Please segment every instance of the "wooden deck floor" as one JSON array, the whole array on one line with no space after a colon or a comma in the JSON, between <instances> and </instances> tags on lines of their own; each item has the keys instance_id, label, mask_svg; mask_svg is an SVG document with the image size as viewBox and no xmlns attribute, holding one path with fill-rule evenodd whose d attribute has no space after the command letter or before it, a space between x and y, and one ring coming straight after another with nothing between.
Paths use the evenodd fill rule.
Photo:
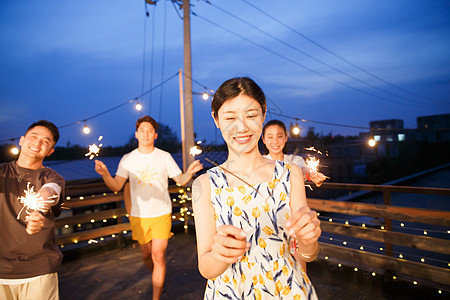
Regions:
<instances>
[{"instance_id":1,"label":"wooden deck floor","mask_svg":"<svg viewBox=\"0 0 450 300\"><path fill-rule=\"evenodd\" d=\"M84 300L105 299L109 300L122 299L151 299L152 294L150 273L143 264L139 248L127 247L89 256L63 263L58 273L61 300ZM383 276L372 277L369 273L353 272L351 268L346 269L334 267L324 260L319 260L308 265L308 274L321 300L334 299L356 299L361 300L384 299L416 299L423 296L435 296L441 298L434 290L421 288L411 284L389 283ZM164 292L162 296L162 300L187 299L202 299L207 281L198 273L195 235L179 233L170 239L167 254L167 273Z\"/></svg>"}]
</instances>

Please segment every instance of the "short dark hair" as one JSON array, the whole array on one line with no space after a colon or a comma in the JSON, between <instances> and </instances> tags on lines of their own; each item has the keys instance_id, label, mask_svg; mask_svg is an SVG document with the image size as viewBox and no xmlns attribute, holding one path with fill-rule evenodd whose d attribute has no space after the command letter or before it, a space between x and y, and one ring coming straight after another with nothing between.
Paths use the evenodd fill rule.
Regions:
<instances>
[{"instance_id":1,"label":"short dark hair","mask_svg":"<svg viewBox=\"0 0 450 300\"><path fill-rule=\"evenodd\" d=\"M244 95L254 99L261 105L263 115L266 111L266 99L264 94L261 88L251 79L247 77L237 77L228 80L221 84L215 93L211 104L211 108L214 116L216 119L218 111L224 103L228 100L235 98L240 95Z\"/></svg>"},{"instance_id":2,"label":"short dark hair","mask_svg":"<svg viewBox=\"0 0 450 300\"><path fill-rule=\"evenodd\" d=\"M263 127L262 134L262 135L264 139L266 129L271 126L278 126L283 129L284 132L287 137L288 135L288 134L286 126L282 121L273 119L267 122ZM266 155L270 153L264 143L264 152ZM287 152L287 145L286 143L282 151L285 155Z\"/></svg>"},{"instance_id":3,"label":"short dark hair","mask_svg":"<svg viewBox=\"0 0 450 300\"><path fill-rule=\"evenodd\" d=\"M136 131L137 131L141 123L145 122L149 122L154 127L155 131L157 131L159 126L159 124L151 117L147 115L138 119L136 123Z\"/></svg>"},{"instance_id":4,"label":"short dark hair","mask_svg":"<svg viewBox=\"0 0 450 300\"><path fill-rule=\"evenodd\" d=\"M25 134L32 129L37 126L41 126L46 128L52 133L53 137L54 144L56 145L56 144L59 139L60 135L59 136L59 131L56 125L53 123L49 121L44 120L40 120L31 124L26 131Z\"/></svg>"}]
</instances>

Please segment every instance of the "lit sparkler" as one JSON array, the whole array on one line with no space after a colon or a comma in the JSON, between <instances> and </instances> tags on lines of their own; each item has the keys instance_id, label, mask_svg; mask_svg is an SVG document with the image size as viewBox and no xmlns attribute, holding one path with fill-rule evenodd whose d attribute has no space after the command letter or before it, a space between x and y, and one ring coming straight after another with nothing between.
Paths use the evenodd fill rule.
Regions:
<instances>
[{"instance_id":1,"label":"lit sparkler","mask_svg":"<svg viewBox=\"0 0 450 300\"><path fill-rule=\"evenodd\" d=\"M98 146L95 144L91 144L93 145L89 145L89 152L85 154L85 156L89 156L90 161L91 160L96 156L98 156L100 149L103 145L104 144L99 144ZM103 138L103 136L100 136L98 139L98 141L101 141Z\"/></svg>"},{"instance_id":2,"label":"lit sparkler","mask_svg":"<svg viewBox=\"0 0 450 300\"><path fill-rule=\"evenodd\" d=\"M323 155L323 153L319 150L316 149L312 146L308 148L303 148L308 151L312 151L316 152L320 155ZM327 152L325 155L328 156Z\"/></svg>"},{"instance_id":3,"label":"lit sparkler","mask_svg":"<svg viewBox=\"0 0 450 300\"><path fill-rule=\"evenodd\" d=\"M196 146L198 145L194 146L191 148L190 149L190 155L191 155L195 157L195 156L200 154L202 153L202 149L198 146Z\"/></svg>"},{"instance_id":4,"label":"lit sparkler","mask_svg":"<svg viewBox=\"0 0 450 300\"><path fill-rule=\"evenodd\" d=\"M321 160L314 158L316 157L308 157L305 162L306 162L307 167L309 172L312 173L316 173L318 172L318 168L320 161Z\"/></svg>"},{"instance_id":5,"label":"lit sparkler","mask_svg":"<svg viewBox=\"0 0 450 300\"><path fill-rule=\"evenodd\" d=\"M46 211L46 205L44 204L49 204L53 203L56 198L57 200L58 195L54 195L50 197L48 197L48 200L44 200L43 197L38 195L38 193L34 191L34 186L30 186L32 185L29 181L27 184L27 190L24 190L25 194L24 198L23 196L18 197L18 199L23 206L23 207L19 212L17 218L18 220L20 217L21 212L25 209L26 213L29 214L33 211L47 212Z\"/></svg>"}]
</instances>

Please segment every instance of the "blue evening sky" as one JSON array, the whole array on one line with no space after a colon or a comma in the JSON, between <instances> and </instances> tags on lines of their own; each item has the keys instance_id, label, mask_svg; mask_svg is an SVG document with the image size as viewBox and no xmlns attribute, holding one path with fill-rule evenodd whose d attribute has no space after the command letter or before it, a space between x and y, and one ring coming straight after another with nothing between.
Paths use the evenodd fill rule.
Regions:
<instances>
[{"instance_id":1,"label":"blue evening sky","mask_svg":"<svg viewBox=\"0 0 450 300\"><path fill-rule=\"evenodd\" d=\"M205 92L204 87L215 90L224 80L237 76L250 76L261 86L270 100L268 119L277 118L289 123L294 122L294 118L367 128L370 121L386 119L403 119L407 128L416 128L416 117L450 113L450 1L428 0L336 0L295 1L237 0L217 1L191 0L192 8L191 23L193 92ZM124 145L133 134L135 121L141 115L131 103L94 118L89 118L128 101L155 87L139 101L144 105L144 113L167 125L180 134L178 69L183 68L183 23L179 16L183 13L171 1L159 0L156 6L144 4L144 0L34 1L0 1L0 141L21 136L29 124L40 119L47 119L61 126L85 120L92 129L91 137L81 133L84 122L61 128L60 147L69 143L87 146L102 134L104 145ZM198 140L220 141L210 116L210 103L194 94L194 125ZM313 126L318 133L354 135L367 130L299 121L304 130ZM144 16L147 9L151 17Z\"/></svg>"}]
</instances>

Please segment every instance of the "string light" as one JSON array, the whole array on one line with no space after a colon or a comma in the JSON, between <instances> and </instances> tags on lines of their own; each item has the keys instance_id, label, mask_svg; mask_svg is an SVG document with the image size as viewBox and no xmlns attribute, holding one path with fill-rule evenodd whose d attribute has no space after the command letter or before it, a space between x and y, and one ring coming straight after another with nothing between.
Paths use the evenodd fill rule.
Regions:
<instances>
[{"instance_id":1,"label":"string light","mask_svg":"<svg viewBox=\"0 0 450 300\"><path fill-rule=\"evenodd\" d=\"M90 134L91 130L87 125L86 123L86 119L85 122L84 120L85 124L82 130L85 135L86 135Z\"/></svg>"},{"instance_id":2,"label":"string light","mask_svg":"<svg viewBox=\"0 0 450 300\"><path fill-rule=\"evenodd\" d=\"M19 148L17 146L13 146L10 151L12 151L10 152L14 155L18 155L19 153Z\"/></svg>"},{"instance_id":3,"label":"string light","mask_svg":"<svg viewBox=\"0 0 450 300\"><path fill-rule=\"evenodd\" d=\"M204 94L203 92L202 99L206 101L207 99L208 101L209 95L209 94L205 92Z\"/></svg>"},{"instance_id":4,"label":"string light","mask_svg":"<svg viewBox=\"0 0 450 300\"><path fill-rule=\"evenodd\" d=\"M301 130L298 124L299 123L295 123L295 125L293 124L291 124L290 128L290 132L293 138L297 138L300 137Z\"/></svg>"},{"instance_id":5,"label":"string light","mask_svg":"<svg viewBox=\"0 0 450 300\"><path fill-rule=\"evenodd\" d=\"M376 142L373 138L368 141L368 145L373 148L376 144Z\"/></svg>"},{"instance_id":6,"label":"string light","mask_svg":"<svg viewBox=\"0 0 450 300\"><path fill-rule=\"evenodd\" d=\"M141 102L137 102L135 106L136 110L141 111L143 107L142 106L140 103Z\"/></svg>"},{"instance_id":7,"label":"string light","mask_svg":"<svg viewBox=\"0 0 450 300\"><path fill-rule=\"evenodd\" d=\"M180 209L178 220L182 222L186 222L188 221L188 216L194 216L191 212L189 207L183 205ZM189 187L185 189L180 188L178 192L183 193L180 195L178 195L178 204L182 205L187 201L191 201L191 197L187 196L186 191L190 191ZM366 247L376 249L383 251L382 247L378 248L369 246L359 245L359 250L365 250ZM87 243L88 244L98 243L98 241L90 239ZM339 240L332 237L327 237L331 241L339 242ZM349 245L353 242L341 241L345 245ZM189 224L185 223L183 227L186 231L188 229L188 225ZM423 263L427 260L423 257L419 260ZM375 277L377 273L369 271L372 276ZM337 218L334 220L330 218L328 219L331 223L332 221L341 220ZM172 215L172 219L175 220L177 219L177 215ZM73 242L75 244L79 243L78 239L74 239ZM337 266L342 269L342 264L338 262ZM123 230L122 233L127 235L128 231L127 230ZM325 255L324 258L325 260L329 260L329 256ZM359 270L356 266L353 271L358 272ZM116 219L119 217L115 214L112 218ZM63 227L67 228L70 226L66 223ZM102 241L105 239L101 236L98 240ZM398 278L394 275L391 279L395 280ZM414 285L418 285L418 281L413 281ZM403 258L403 254L400 253L398 257ZM117 234L112 234L111 237L115 238ZM348 225L349 224L348 220L345 220L345 224ZM362 223L361 226L366 227L366 223ZM442 293L441 289L436 291L441 294ZM95 219L91 219L90 222L95 222ZM64 247L64 245L60 245L60 249ZM101 220L106 223L107 219ZM81 228L81 223L77 225ZM173 202L177 201L174 197ZM85 198L81 197L80 196L80 200ZM448 264L450 268L450 263L445 262ZM102 196L106 196L105 192ZM70 199L69 195L66 199ZM424 234L427 234L426 231L424 231ZM323 238L327 238L324 236L320 237ZM380 228L384 230L383 226ZM128 216L128 214L125 215Z\"/></svg>"}]
</instances>

